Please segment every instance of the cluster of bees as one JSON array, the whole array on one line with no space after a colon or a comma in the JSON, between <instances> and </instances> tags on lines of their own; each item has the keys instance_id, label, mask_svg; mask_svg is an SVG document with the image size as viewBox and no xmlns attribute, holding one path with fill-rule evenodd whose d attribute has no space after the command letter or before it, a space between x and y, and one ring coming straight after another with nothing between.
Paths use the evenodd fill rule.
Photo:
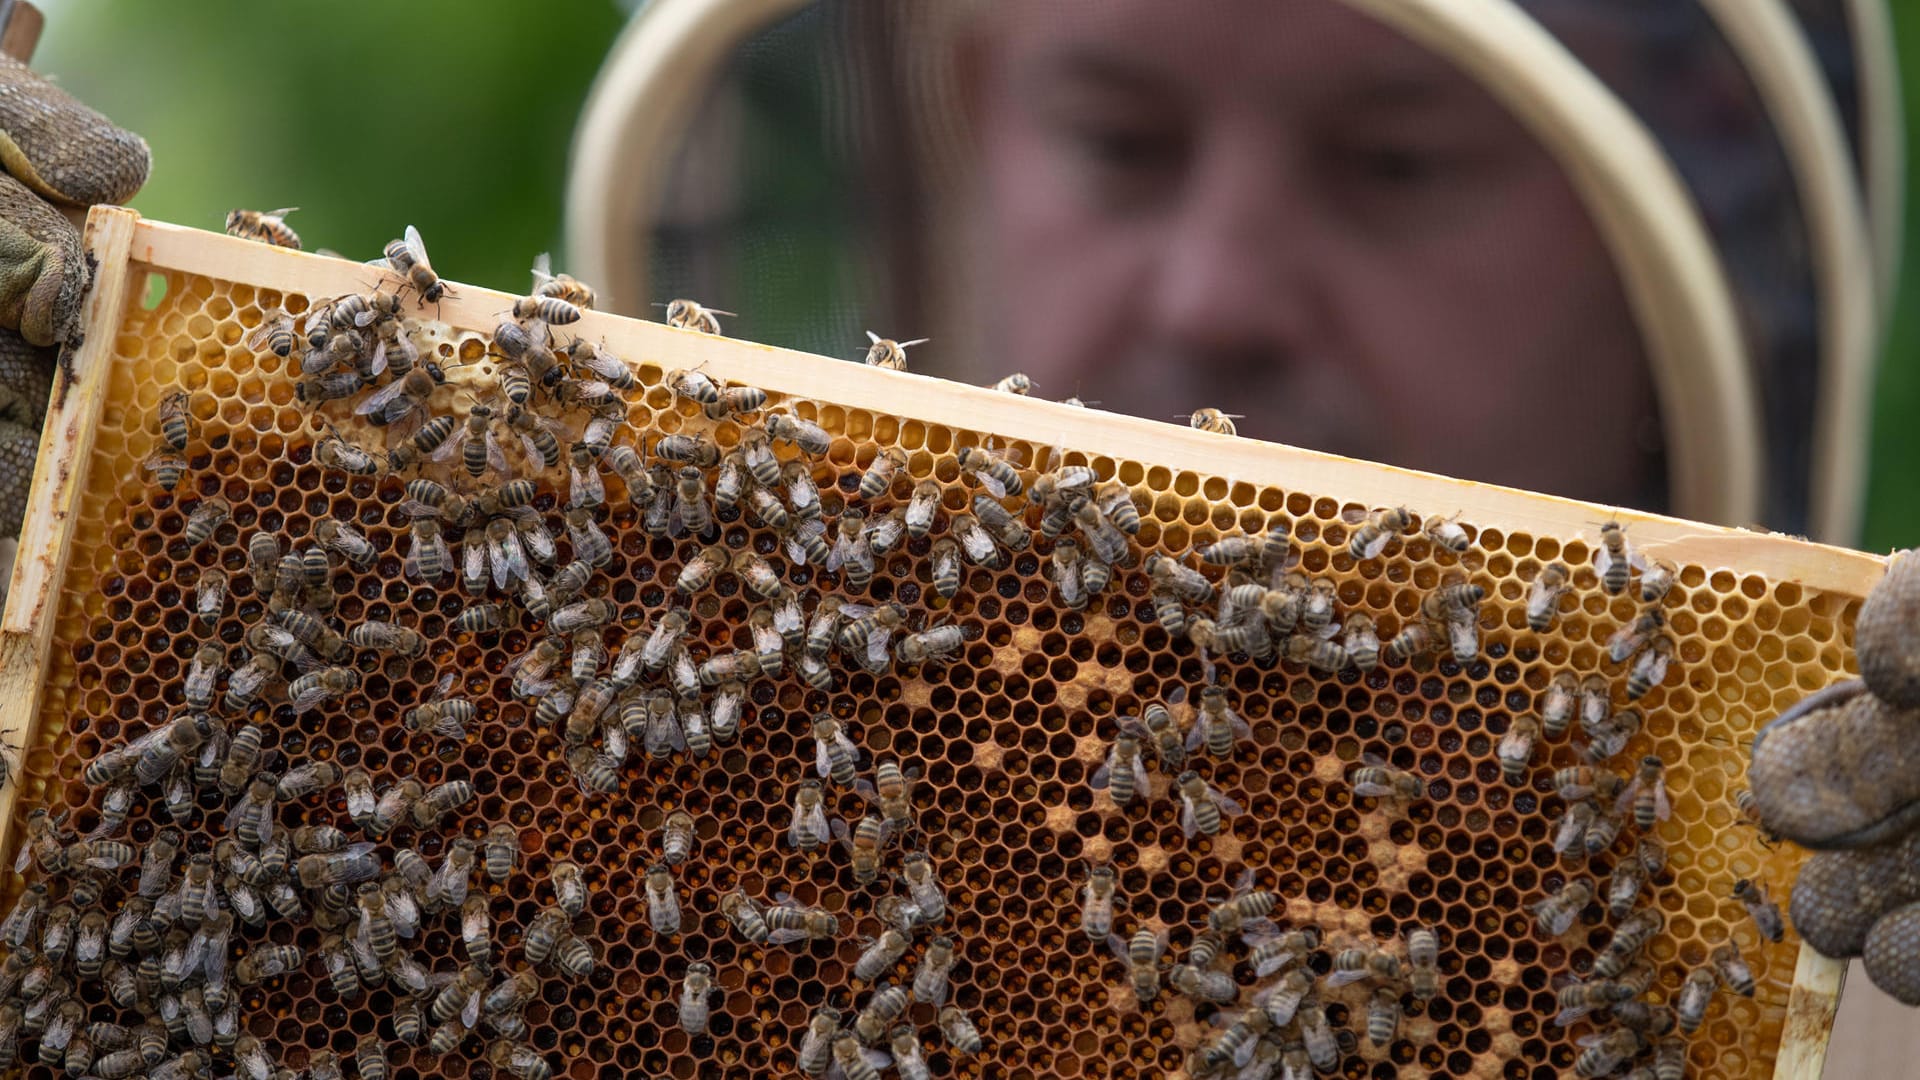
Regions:
<instances>
[{"instance_id":1,"label":"cluster of bees","mask_svg":"<svg viewBox=\"0 0 1920 1080\"><path fill-rule=\"evenodd\" d=\"M1225 537L1179 558L1136 551L1140 514L1127 487L1056 459L1031 474L988 445L956 452L971 495L954 511L939 480L908 483L905 454L881 449L853 486L821 490L814 476L833 438L796 411L771 409L765 392L678 370L666 378L689 423L672 435L630 430L626 394L639 384L628 361L566 331L594 303L590 288L545 266L486 340L497 386L450 378L426 326L406 313L448 294L412 227L380 259L397 288L335 298L267 319L246 341L297 368L296 396L327 430L312 451L321 466L356 476L404 478L405 575L426 585L457 581L469 600L447 627L452 636L532 630L508 668L510 691L559 742L573 781L587 794L617 792L633 762L706 758L751 722L754 682L793 675L815 692L835 689L846 670L905 673L955 660L969 641L959 624L915 621L899 599L855 602L883 565L924 541L932 594L953 602L971 566L998 569L1042 539L1047 577L1062 607L1084 609L1127 573L1144 573L1157 619L1202 651L1207 681L1122 721L1094 783L1121 809L1152 797L1150 757L1168 777L1188 837L1217 835L1242 808L1209 783L1206 766L1252 736L1214 662L1290 663L1322 675L1477 656L1484 589L1452 570L1387 640L1364 611L1341 612L1333 581L1304 574L1289 527ZM522 845L515 827L430 838L476 796L470 782L402 779L378 791L366 770L261 750L274 717L349 707L367 658L424 656L433 643L399 623L336 617L332 570L373 566L377 547L351 523L322 517L306 537L251 536L246 585L266 601L237 658L210 637L240 585L215 566L200 572L192 610L207 636L183 674L172 716L88 764L102 822L83 838L36 811L22 859L42 873L0 928L0 1057L10 1064L36 1038L38 1060L78 1075L209 1076L218 1050L249 1080L286 1074L239 1017L236 990L319 962L343 1000L384 985L395 997L394 1037L444 1055L480 1034L493 1066L523 1080L546 1080L552 1068L529 1044L522 1010L549 978L585 978L599 961L578 924L588 903L584 871L564 860L551 866L547 902L514 942L472 880L507 881ZM1115 871L1096 865L1082 889L1082 929L1119 959L1121 981L1144 1006L1167 988L1207 1006L1218 1029L1193 1055L1194 1076L1303 1077L1334 1071L1355 1037L1327 1021L1328 992L1367 982L1366 1039L1376 1047L1397 1039L1403 1005L1439 993L1440 933L1415 925L1395 944L1326 940L1317 926L1282 927L1271 917L1283 899L1246 878L1211 909L1181 962L1166 967L1166 929L1115 933ZM870 987L848 1012L823 1004L798 1036L797 1065L811 1076L929 1075L909 1008L927 1002L953 1055L981 1053L981 1033L947 996L960 947L940 929L949 907L931 854L910 848L916 770L886 756L872 761L832 712L814 713L810 776L792 790L791 848L845 857L857 884L903 883L874 903L881 933L866 942L851 974ZM1524 783L1538 742L1563 738L1578 715L1587 764L1558 771L1552 785L1567 805L1553 847L1571 861L1607 855L1629 818L1642 833L1632 854L1614 859L1604 902L1617 927L1588 980L1562 986L1560 1024L1605 1014L1612 1026L1585 1039L1575 1073L1598 1077L1628 1066L1672 1080L1718 986L1752 995L1753 976L1730 943L1688 976L1672 1008L1644 1001L1655 974L1640 952L1665 921L1639 898L1665 864L1650 827L1667 815L1662 763L1652 757L1624 777L1607 766L1641 727L1634 707L1615 709L1607 676L1559 674L1533 717L1516 717L1495 751L1508 782ZM1642 559L1610 523L1594 566L1609 595L1637 586L1644 612L1607 643L1633 702L1664 681L1674 650L1661 611L1674 569ZM603 597L615 546L600 523L624 507L647 537L699 542L669 582L670 606L647 624ZM719 898L725 924L756 948L837 939L839 917L776 891L770 903L737 888ZM664 935L683 922L675 875L695 848L696 819L672 812L643 885L647 922ZM698 598L728 574L751 604L741 648L705 648L691 631ZM461 741L484 705L454 693L451 673L401 718L408 730ZM172 492L187 472L192 402L183 392L162 401L155 482ZM1371 756L1348 777L1354 796L1403 803L1425 796L1423 779ZM1591 878L1575 878L1533 906L1543 933L1563 935L1603 896ZM1346 550L1365 561L1416 527L1406 509L1354 514ZM707 1033L717 981L711 966L691 961L679 986L679 1024L693 1037ZM1543 569L1526 604L1535 631L1550 629L1574 575L1556 563ZM454 912L466 963L429 971L410 949ZM244 939L272 918L310 921L325 933L319 953ZM207 495L186 515L180 540L197 548L227 525L233 508ZM117 837L140 800L158 801L174 823L139 848ZM298 248L283 215L235 211L229 232ZM720 526L742 519L780 537L774 550L728 548ZM1464 555L1473 541L1457 521L1432 518L1421 528L1436 549ZM98 982L139 1023L91 1021L82 991ZM721 311L674 300L669 324L716 334ZM362 1077L386 1076L385 1043L370 1033L351 1054ZM1783 929L1761 886L1735 888L1771 940ZM900 370L911 342L871 336L867 363ZM313 815L344 806L337 825L280 826L279 811L297 804ZM1206 408L1188 418L1195 428L1232 435L1234 416ZM827 816L848 791L873 809L856 822ZM342 1062L320 1050L307 1063L313 1077L337 1076ZM1236 958L1263 980L1242 1006ZM1014 374L995 388L1025 395L1032 381ZM713 435L722 423L739 430L730 449Z\"/></svg>"},{"instance_id":2,"label":"cluster of bees","mask_svg":"<svg viewBox=\"0 0 1920 1080\"><path fill-rule=\"evenodd\" d=\"M1671 1007L1645 1000L1657 973L1641 953L1666 924L1659 907L1641 904L1641 896L1666 867L1665 848L1650 830L1670 814L1662 759L1646 755L1627 776L1608 767L1643 725L1637 708L1615 708L1610 678L1562 671L1542 695L1538 716L1517 716L1494 748L1505 781L1524 786L1538 743L1564 738L1578 716L1584 763L1555 771L1551 786L1567 807L1554 832L1553 849L1575 866L1610 854L1628 822L1640 832L1632 852L1613 860L1605 895L1591 877L1573 878L1531 907L1543 934L1562 936L1598 901L1617 924L1586 980L1562 976L1558 1025L1603 1014L1613 1025L1583 1037L1573 1071L1580 1077L1606 1076L1638 1060L1633 1075L1675 1080L1684 1075L1687 1042L1721 986L1752 997L1756 980L1736 945L1726 942L1687 975ZM1334 581L1303 575L1288 529L1283 524L1260 535L1231 535L1195 551L1198 567L1154 553L1145 560L1156 616L1171 633L1185 633L1207 661L1208 682L1198 694L1187 734L1167 704L1153 703L1121 722L1106 763L1091 779L1122 807L1150 790L1147 749L1174 780L1186 834L1216 834L1225 815L1242 812L1190 768L1189 754L1228 758L1250 730L1215 677L1212 655L1229 654L1266 665L1285 659L1324 674L1371 670L1381 662L1419 665L1443 648L1460 665L1477 658L1484 589L1452 570L1422 599L1419 615L1383 644L1371 616L1355 610L1340 620ZM1194 1075L1305 1077L1333 1068L1340 1057L1306 961L1322 943L1319 929L1309 926L1282 932L1265 917L1277 903L1273 894L1247 888L1215 907L1186 960L1172 969L1168 985L1199 1002L1230 1007L1241 997L1230 968L1214 970L1237 931L1257 975L1286 974L1254 992L1249 1008L1223 1008L1212 1016L1225 1029L1195 1055ZM1605 523L1594 569L1607 595L1637 591L1642 611L1607 641L1607 659L1626 668L1626 698L1635 702L1665 680L1674 652L1661 605L1674 584L1675 569L1634 552L1620 523ZM1432 996L1438 940L1432 927L1409 929L1404 954L1367 946L1338 949L1324 967L1328 989L1365 977L1379 981L1367 1009L1367 1037L1376 1047L1396 1039L1405 993L1420 1001ZM1095 867L1084 889L1083 926L1122 960L1143 1003L1156 995L1168 935L1144 927L1127 940L1110 934L1115 883L1111 868ZM1426 795L1423 779L1369 753L1348 776L1353 795L1403 805ZM1377 557L1415 522L1405 509L1352 513L1346 552L1357 562ZM1570 567L1552 562L1542 569L1527 598L1527 621L1536 633L1550 631L1573 584ZM1731 888L1768 941L1781 941L1785 923L1761 884L1742 878ZM1458 523L1441 517L1424 526L1433 550L1466 554L1472 541ZM1177 688L1167 702L1178 707L1187 696ZM1225 568L1217 582L1200 568Z\"/></svg>"},{"instance_id":3,"label":"cluster of bees","mask_svg":"<svg viewBox=\"0 0 1920 1080\"><path fill-rule=\"evenodd\" d=\"M888 554L933 530L940 492L931 482L884 510L905 459L892 450L877 457L850 498L817 489L812 464L832 443L823 428L792 413L765 413L726 454L704 433L623 440L634 373L626 362L582 339L556 343L550 328L576 323L594 299L585 285L536 265L534 293L517 302L489 339L499 393L470 401L464 416L435 412L432 399L450 381L401 301L410 288L423 306L447 295L412 227L384 253L400 288L335 298L267 319L245 342L298 364L296 395L328 429L312 453L321 466L353 475L405 474L406 576L436 587L455 577L473 600L448 625L452 635L493 634L531 618L545 631L508 665L512 693L562 739L565 761L583 792L614 792L630 756L702 758L739 735L751 680L793 672L817 690L835 686L835 661L875 671L943 662L966 643L957 624L910 630L902 603L856 604L830 592L807 602L770 557L720 544L719 524L743 515L778 532L791 559L839 575L843 590L864 589ZM194 855L182 879L207 892L184 922L168 904L127 903L141 918L129 962L148 958L140 942L190 940L195 961L223 971L234 922L311 918L330 933L323 957L337 993L390 982L406 1002L393 1031L434 1054L453 1053L474 1030L492 1037L487 1060L523 1080L545 1080L551 1067L525 1042L521 1010L549 972L584 978L597 964L594 947L573 931L587 898L578 866L554 865L551 902L524 928L521 963L496 977L486 898L467 891L480 843L455 835L436 869L409 847L386 853L378 845L396 825L431 830L475 797L466 780L426 787L409 778L376 792L365 769L268 760L257 721L230 730L222 711L252 717L281 683L290 713L342 708L360 687L362 654L420 657L430 643L415 630L381 620L334 626L333 567L371 568L377 549L353 524L326 517L298 551L262 531L247 543L252 589L267 601L244 639L251 656L228 671L222 645L203 643L182 679L182 710L164 725L95 759L85 775L121 813L97 830L107 834L155 787L183 829L208 783L234 798L213 856ZM957 946L938 930L948 907L929 855L911 850L898 859L907 896L882 898L884 928L855 965L855 979L875 983L931 932L907 984L878 983L848 1024L824 1005L804 1033L798 1061L809 1074L929 1076L916 1031L901 1020L912 1002L930 1002L953 1053L978 1054L983 1040L969 1016L945 1000ZM639 630L589 587L615 551L595 515L608 501L602 470L615 474L648 535L707 541L669 584L682 605L731 572L754 598L751 648L696 657L687 645L691 608L677 605ZM882 758L871 781L856 775L864 755L829 712L813 719L819 777L797 787L789 842L801 852L845 847L856 881L869 885L912 826L913 771ZM122 1005L169 1018L163 1065L183 1076L205 1073L211 1046L229 1050L245 1075L278 1069L251 1035L219 1041L237 1027L236 1005L222 981L210 1029L170 1030L183 985L202 1000L193 975L129 995ZM952 599L966 564L998 566L1029 538L1001 503L984 495L933 544L934 591ZM721 899L720 914L751 943L764 946L835 938L839 919L780 892L770 906L738 889ZM693 847L694 820L682 810L666 820L660 860L645 875L646 918L658 933L678 933L682 918L673 872ZM714 422L762 413L768 395L679 370L669 384ZM189 396L175 393L160 408L161 448L147 464L165 491L180 484L193 431ZM452 672L402 718L408 730L463 740L479 706L451 692ZM431 973L397 944L457 910L468 964ZM331 798L337 788L364 840L327 826L276 829L278 805ZM691 1035L706 1033L715 985L710 965L690 963L681 986L680 1023ZM208 542L233 514L224 498L197 501L180 530L188 550ZM198 579L192 610L209 630L229 607L226 573L210 567ZM169 831L142 855L117 849L112 870L134 863L176 895L161 871L186 843ZM997 496L1022 490L1019 474L990 451L974 450L963 465ZM564 548L536 503L540 475L565 467ZM484 868L495 882L512 873L519 831L502 824L486 834ZM824 782L861 793L877 811L854 824L826 818ZM298 247L279 215L235 214L229 232ZM343 434L323 410L349 398L358 424L388 434L383 452ZM717 332L716 311L675 300L666 318L682 328ZM369 1034L354 1054L361 1076L385 1075L382 1041ZM302 968L300 950L276 946L252 980ZM36 818L34 852L70 842L43 813ZM8 926L33 927L48 888L41 882ZM525 449L521 476L510 470L501 428ZM73 1040L55 1035L39 1051L51 1063ZM551 413L578 413L572 445ZM337 1064L322 1052L310 1066L321 1077ZM617 651L606 640L617 623L628 630ZM440 463L448 484L418 474Z\"/></svg>"}]
</instances>

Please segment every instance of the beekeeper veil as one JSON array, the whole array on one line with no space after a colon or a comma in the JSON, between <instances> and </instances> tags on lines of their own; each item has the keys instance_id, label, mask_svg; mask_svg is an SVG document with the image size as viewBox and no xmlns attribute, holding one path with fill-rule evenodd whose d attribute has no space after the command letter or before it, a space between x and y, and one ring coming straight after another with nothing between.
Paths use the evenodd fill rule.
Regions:
<instances>
[{"instance_id":1,"label":"beekeeper veil","mask_svg":"<svg viewBox=\"0 0 1920 1080\"><path fill-rule=\"evenodd\" d=\"M983 384L1022 371L1039 395L1168 420L1207 405L1240 415L1243 435L1580 498L1850 541L1858 528L1870 373L1893 257L1868 241L1897 235L1899 148L1883 13L1869 0L1208 0L1172 5L1145 0L659 0L644 7L607 60L576 138L568 208L569 270L597 284L607 308L641 316L677 296L731 312L727 334L856 359L869 336L932 339L908 352L911 370Z\"/></svg>"}]
</instances>

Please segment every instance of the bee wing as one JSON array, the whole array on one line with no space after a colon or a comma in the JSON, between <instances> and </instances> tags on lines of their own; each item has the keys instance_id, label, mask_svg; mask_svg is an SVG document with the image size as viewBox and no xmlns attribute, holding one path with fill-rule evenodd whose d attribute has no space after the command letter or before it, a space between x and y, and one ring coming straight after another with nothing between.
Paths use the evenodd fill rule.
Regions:
<instances>
[{"instance_id":1,"label":"bee wing","mask_svg":"<svg viewBox=\"0 0 1920 1080\"><path fill-rule=\"evenodd\" d=\"M1212 797L1223 813L1237 815L1244 813L1244 808L1233 799L1216 790L1211 790Z\"/></svg>"},{"instance_id":2,"label":"bee wing","mask_svg":"<svg viewBox=\"0 0 1920 1080\"><path fill-rule=\"evenodd\" d=\"M408 380L401 378L395 378L383 387L369 395L355 406L354 415L362 416L384 411L388 404L400 398Z\"/></svg>"},{"instance_id":3,"label":"bee wing","mask_svg":"<svg viewBox=\"0 0 1920 1080\"><path fill-rule=\"evenodd\" d=\"M1103 790L1109 787L1113 771L1109 765L1103 764L1096 769L1089 779L1089 786L1095 790Z\"/></svg>"},{"instance_id":4,"label":"bee wing","mask_svg":"<svg viewBox=\"0 0 1920 1080\"><path fill-rule=\"evenodd\" d=\"M1613 813L1618 814L1629 812L1637 796L1641 786L1640 778L1636 777L1626 785L1616 799L1613 808Z\"/></svg>"},{"instance_id":5,"label":"bee wing","mask_svg":"<svg viewBox=\"0 0 1920 1080\"><path fill-rule=\"evenodd\" d=\"M975 473L976 478L980 481L983 487L996 498L1005 498L1008 493L1006 486L997 478L986 472Z\"/></svg>"},{"instance_id":6,"label":"bee wing","mask_svg":"<svg viewBox=\"0 0 1920 1080\"><path fill-rule=\"evenodd\" d=\"M423 267L430 267L428 255L420 234L414 226L410 224L405 227L404 236L405 244L409 253L418 264Z\"/></svg>"},{"instance_id":7,"label":"bee wing","mask_svg":"<svg viewBox=\"0 0 1920 1080\"><path fill-rule=\"evenodd\" d=\"M536 293L544 285L554 277L551 271L551 256L549 252L540 252L535 258L531 268L533 286Z\"/></svg>"},{"instance_id":8,"label":"bee wing","mask_svg":"<svg viewBox=\"0 0 1920 1080\"><path fill-rule=\"evenodd\" d=\"M870 666L877 670L885 670L891 659L889 647L889 633L876 629L869 633L867 641L866 652Z\"/></svg>"},{"instance_id":9,"label":"bee wing","mask_svg":"<svg viewBox=\"0 0 1920 1080\"><path fill-rule=\"evenodd\" d=\"M471 1029L477 1026L480 1017L481 993L477 990L470 994L463 1005L460 1017L462 1022L467 1028Z\"/></svg>"},{"instance_id":10,"label":"bee wing","mask_svg":"<svg viewBox=\"0 0 1920 1080\"><path fill-rule=\"evenodd\" d=\"M1182 808L1180 818L1180 825L1185 836L1191 840L1198 832L1198 826L1194 811L1193 801L1182 794Z\"/></svg>"},{"instance_id":11,"label":"bee wing","mask_svg":"<svg viewBox=\"0 0 1920 1080\"><path fill-rule=\"evenodd\" d=\"M1661 821L1669 820L1671 811L1668 795L1664 783L1655 787L1654 794L1656 818Z\"/></svg>"},{"instance_id":12,"label":"bee wing","mask_svg":"<svg viewBox=\"0 0 1920 1080\"><path fill-rule=\"evenodd\" d=\"M1609 569L1613 564L1613 558L1609 549L1603 544L1596 549L1594 564L1596 574L1604 577Z\"/></svg>"},{"instance_id":13,"label":"bee wing","mask_svg":"<svg viewBox=\"0 0 1920 1080\"><path fill-rule=\"evenodd\" d=\"M820 777L825 778L829 776L832 769L832 765L827 746L827 742L823 740L817 740L816 751L816 769Z\"/></svg>"},{"instance_id":14,"label":"bee wing","mask_svg":"<svg viewBox=\"0 0 1920 1080\"><path fill-rule=\"evenodd\" d=\"M483 578L486 572L488 559L487 545L491 541L483 543L469 543L463 546L465 577L472 581Z\"/></svg>"},{"instance_id":15,"label":"bee wing","mask_svg":"<svg viewBox=\"0 0 1920 1080\"><path fill-rule=\"evenodd\" d=\"M462 422L448 439L432 452L430 459L434 461L446 461L458 454L470 436L470 432L466 423Z\"/></svg>"}]
</instances>

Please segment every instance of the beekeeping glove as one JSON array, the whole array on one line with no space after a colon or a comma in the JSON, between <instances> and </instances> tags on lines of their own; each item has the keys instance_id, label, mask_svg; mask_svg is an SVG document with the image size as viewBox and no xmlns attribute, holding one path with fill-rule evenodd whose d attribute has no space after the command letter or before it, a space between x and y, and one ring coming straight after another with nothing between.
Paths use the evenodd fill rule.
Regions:
<instances>
[{"instance_id":1,"label":"beekeeping glove","mask_svg":"<svg viewBox=\"0 0 1920 1080\"><path fill-rule=\"evenodd\" d=\"M1884 578L1869 592L1855 623L1855 644L1861 679L1820 690L1799 702L1762 730L1753 745L1749 779L1762 824L1781 837L1821 851L1803 866L1793 889L1791 919L1805 940L1826 955L1841 958L1864 956L1867 973L1880 988L1909 1005L1920 1005L1920 555L1910 551L1895 555Z\"/></svg>"},{"instance_id":2,"label":"beekeeping glove","mask_svg":"<svg viewBox=\"0 0 1920 1080\"><path fill-rule=\"evenodd\" d=\"M19 532L51 380L55 346L72 339L78 325L80 307L90 276L76 228L52 203L75 207L126 201L147 177L151 157L143 139L120 128L11 57L0 55L0 186L0 539ZM11 559L0 545L0 596L10 575Z\"/></svg>"}]
</instances>

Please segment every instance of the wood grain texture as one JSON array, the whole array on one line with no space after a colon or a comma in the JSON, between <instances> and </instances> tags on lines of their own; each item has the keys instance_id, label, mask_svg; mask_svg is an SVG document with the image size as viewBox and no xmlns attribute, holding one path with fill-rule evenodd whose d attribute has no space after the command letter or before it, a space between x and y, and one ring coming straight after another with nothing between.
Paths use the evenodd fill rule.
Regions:
<instances>
[{"instance_id":1,"label":"wood grain texture","mask_svg":"<svg viewBox=\"0 0 1920 1080\"><path fill-rule=\"evenodd\" d=\"M73 524L86 483L97 424L108 386L114 345L132 273L129 257L139 215L121 207L96 207L89 214L84 242L94 266L94 280L83 307L80 343L63 347L56 372L4 614L0 616L0 741L17 748L35 744L44 679L73 532ZM0 850L11 845L6 833L19 792L18 782L0 787Z\"/></svg>"}]
</instances>

